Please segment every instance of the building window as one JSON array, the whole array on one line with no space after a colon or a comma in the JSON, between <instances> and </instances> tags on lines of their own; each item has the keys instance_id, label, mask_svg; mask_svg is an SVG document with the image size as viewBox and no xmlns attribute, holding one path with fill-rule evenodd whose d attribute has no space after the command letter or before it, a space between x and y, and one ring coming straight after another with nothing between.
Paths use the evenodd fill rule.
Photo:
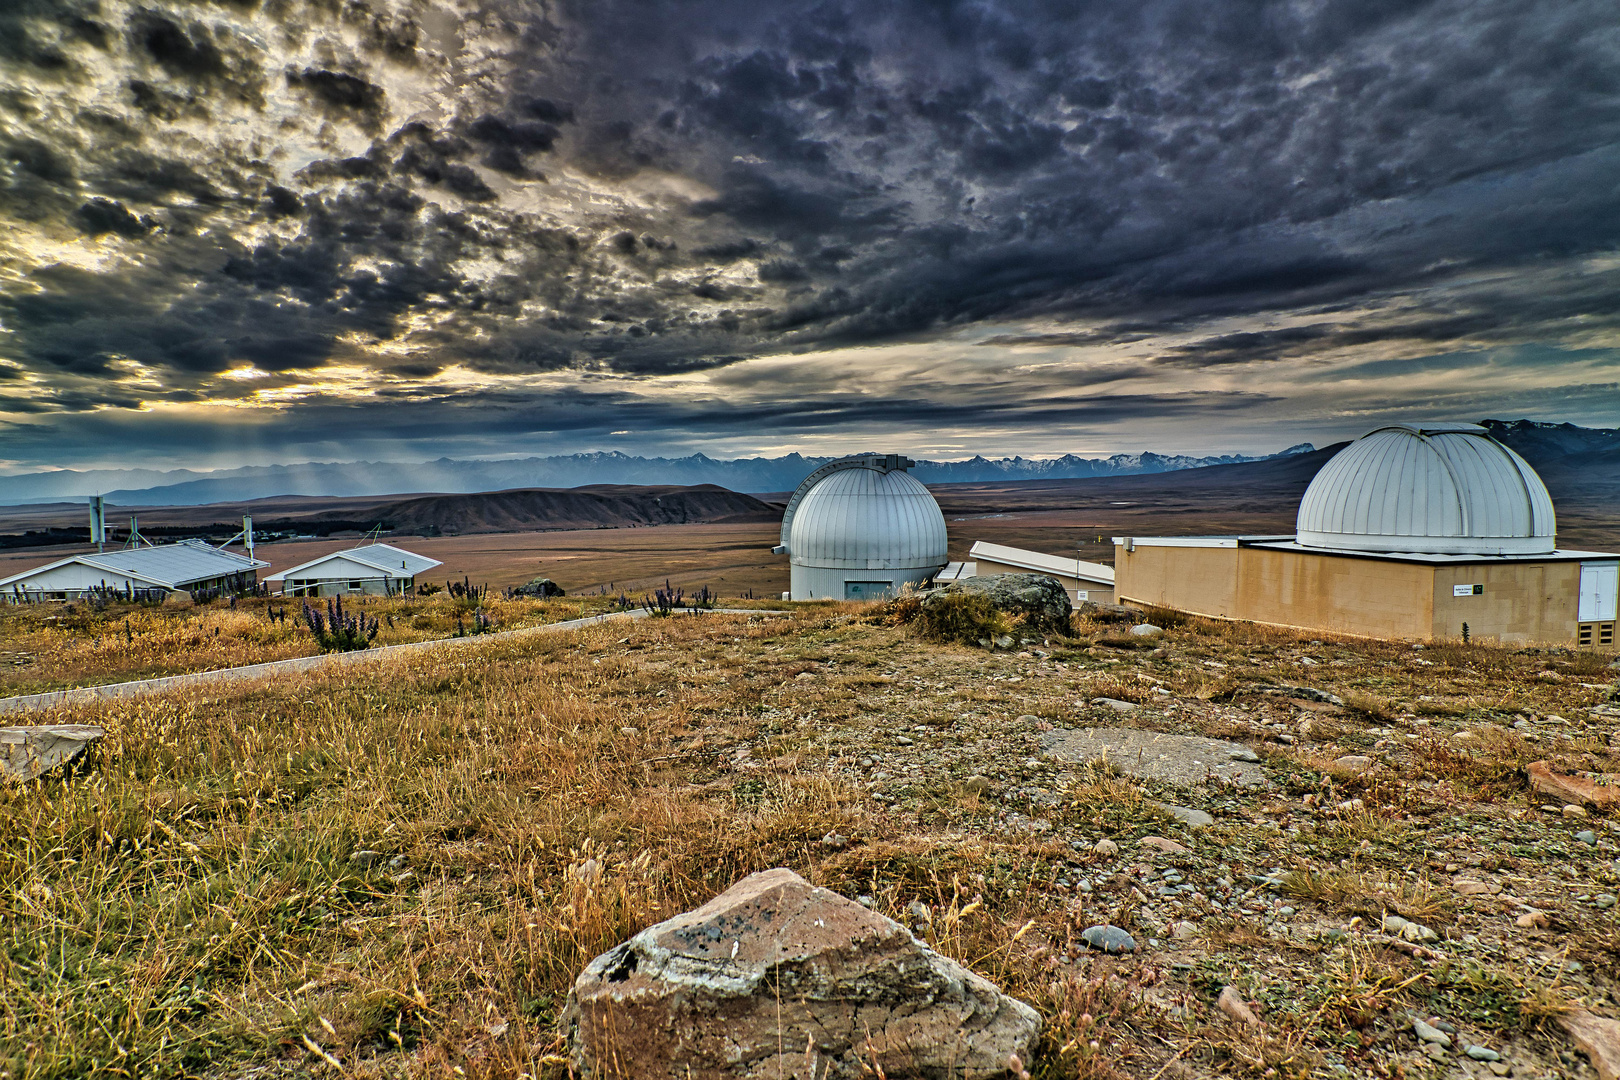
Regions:
<instances>
[{"instance_id":1,"label":"building window","mask_svg":"<svg viewBox=\"0 0 1620 1080\"><path fill-rule=\"evenodd\" d=\"M359 580L350 580L348 583L348 587L350 591L360 591L362 588L362 582Z\"/></svg>"}]
</instances>

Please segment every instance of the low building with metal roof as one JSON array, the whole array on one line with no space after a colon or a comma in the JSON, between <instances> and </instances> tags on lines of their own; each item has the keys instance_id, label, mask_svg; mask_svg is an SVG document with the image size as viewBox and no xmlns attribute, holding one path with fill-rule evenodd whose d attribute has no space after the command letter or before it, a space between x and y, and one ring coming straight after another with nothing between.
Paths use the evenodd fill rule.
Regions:
<instances>
[{"instance_id":1,"label":"low building with metal roof","mask_svg":"<svg viewBox=\"0 0 1620 1080\"><path fill-rule=\"evenodd\" d=\"M987 576L1010 573L1037 573L1056 578L1069 594L1071 602L1077 604L1085 601L1112 603L1114 594L1114 569L1103 564L982 541L976 541L968 553L974 557L974 576Z\"/></svg>"},{"instance_id":2,"label":"low building with metal roof","mask_svg":"<svg viewBox=\"0 0 1620 1080\"><path fill-rule=\"evenodd\" d=\"M1620 554L1557 548L1553 500L1530 464L1477 425L1444 423L1383 425L1345 447L1318 472L1302 498L1293 535L1202 537L1115 537L1116 594L1120 602L1138 602L1216 617L1373 637L1417 639L1475 639L1514 643L1543 642L1605 647L1614 645L1620 577Z\"/></svg>"},{"instance_id":3,"label":"low building with metal roof","mask_svg":"<svg viewBox=\"0 0 1620 1080\"><path fill-rule=\"evenodd\" d=\"M283 596L383 595L403 595L414 591L416 576L443 564L439 561L386 543L371 543L331 553L267 577L266 582L279 584Z\"/></svg>"},{"instance_id":4,"label":"low building with metal roof","mask_svg":"<svg viewBox=\"0 0 1620 1080\"><path fill-rule=\"evenodd\" d=\"M178 592L250 592L257 584L257 572L271 564L237 552L212 546L198 539L171 544L131 547L119 550L76 554L0 580L0 595L13 603L77 599L95 590L109 590L131 595L148 596Z\"/></svg>"}]
</instances>

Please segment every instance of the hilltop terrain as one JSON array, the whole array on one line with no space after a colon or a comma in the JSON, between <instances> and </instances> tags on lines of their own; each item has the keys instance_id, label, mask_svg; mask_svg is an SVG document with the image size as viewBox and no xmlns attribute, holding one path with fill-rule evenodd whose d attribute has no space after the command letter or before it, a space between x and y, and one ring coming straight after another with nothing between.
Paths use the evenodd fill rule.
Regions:
<instances>
[{"instance_id":1,"label":"hilltop terrain","mask_svg":"<svg viewBox=\"0 0 1620 1080\"><path fill-rule=\"evenodd\" d=\"M1036 1078L1236 1078L1594 1078L1556 1023L1570 1009L1619 1009L1620 825L1612 810L1563 806L1529 786L1527 764L1620 772L1609 655L1457 645L1414 647L1156 615L1168 633L1148 642L1082 620L1072 636L999 652L929 643L889 623L882 606L807 605L790 617L702 615L613 625L520 641L456 646L367 669L60 710L51 719L102 724L109 733L78 774L0 789L1 844L12 885L0 897L5 1019L0 1068L15 1074L356 1075L566 1076L558 1010L584 963L642 927L701 903L751 871L782 864L902 920L924 939L1037 1006L1047 1025ZM1246 779L1220 782L1228 760L1155 778L1148 759L1086 753L1103 738L1194 736L1238 743ZM1138 951L1111 957L1085 948L1080 931L1105 922L1131 933ZM1216 1004L1227 987L1257 1015L1249 1025ZM1421 1018L1450 1045L1419 1041Z\"/></svg>"}]
</instances>

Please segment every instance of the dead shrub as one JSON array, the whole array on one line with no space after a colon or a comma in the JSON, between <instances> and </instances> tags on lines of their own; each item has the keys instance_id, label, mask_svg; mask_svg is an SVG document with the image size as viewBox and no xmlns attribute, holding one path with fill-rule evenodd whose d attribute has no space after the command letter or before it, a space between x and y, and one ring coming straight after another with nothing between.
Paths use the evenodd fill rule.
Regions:
<instances>
[{"instance_id":1,"label":"dead shrub","mask_svg":"<svg viewBox=\"0 0 1620 1080\"><path fill-rule=\"evenodd\" d=\"M1186 626L1190 621L1192 617L1186 613L1172 608L1153 606L1148 606L1144 612L1144 622L1154 625L1166 630L1176 629Z\"/></svg>"},{"instance_id":2,"label":"dead shrub","mask_svg":"<svg viewBox=\"0 0 1620 1080\"><path fill-rule=\"evenodd\" d=\"M1368 719L1381 722L1386 722L1394 718L1398 713L1398 706L1391 700L1374 694L1357 691L1346 693L1343 699L1345 708Z\"/></svg>"},{"instance_id":3,"label":"dead shrub","mask_svg":"<svg viewBox=\"0 0 1620 1080\"><path fill-rule=\"evenodd\" d=\"M918 613L912 624L926 637L936 641L971 644L994 639L1010 632L1012 625L1006 615L986 596L980 593L963 591L943 593L935 597L926 605L919 604Z\"/></svg>"}]
</instances>

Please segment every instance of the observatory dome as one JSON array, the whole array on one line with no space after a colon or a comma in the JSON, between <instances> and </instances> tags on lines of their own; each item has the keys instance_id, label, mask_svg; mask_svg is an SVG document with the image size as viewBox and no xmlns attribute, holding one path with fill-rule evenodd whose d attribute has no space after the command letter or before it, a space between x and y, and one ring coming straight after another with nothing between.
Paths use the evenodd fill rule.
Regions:
<instances>
[{"instance_id":1,"label":"observatory dome","mask_svg":"<svg viewBox=\"0 0 1620 1080\"><path fill-rule=\"evenodd\" d=\"M1555 514L1547 489L1530 465L1481 426L1469 424L1400 424L1378 428L1345 447L1320 470L1303 496L1298 513L1296 542L1303 546L1374 552L1498 555L1551 553L1555 545Z\"/></svg>"},{"instance_id":2,"label":"observatory dome","mask_svg":"<svg viewBox=\"0 0 1620 1080\"><path fill-rule=\"evenodd\" d=\"M906 582L921 583L946 564L946 527L938 504L923 484L904 471L915 463L896 455L861 455L833 461L811 473L792 495L783 521L780 546L775 551L790 555L793 599L866 599L895 594Z\"/></svg>"}]
</instances>

